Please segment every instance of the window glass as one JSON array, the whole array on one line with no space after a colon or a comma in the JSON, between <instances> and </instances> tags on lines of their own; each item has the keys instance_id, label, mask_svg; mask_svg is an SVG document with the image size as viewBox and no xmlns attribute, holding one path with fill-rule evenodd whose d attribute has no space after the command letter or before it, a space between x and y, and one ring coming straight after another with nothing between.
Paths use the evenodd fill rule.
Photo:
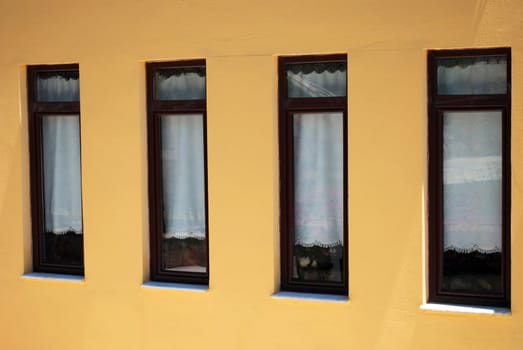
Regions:
<instances>
[{"instance_id":1,"label":"window glass","mask_svg":"<svg viewBox=\"0 0 523 350\"><path fill-rule=\"evenodd\" d=\"M36 86L37 100L40 102L70 102L79 101L79 76L78 71L51 71L47 72L41 72L37 73Z\"/></svg>"},{"instance_id":2,"label":"window glass","mask_svg":"<svg viewBox=\"0 0 523 350\"><path fill-rule=\"evenodd\" d=\"M346 62L324 62L322 63L303 63L289 64L286 66L287 84L287 89L288 97L293 98L308 98L327 97L346 96L346 81L347 77L346 70Z\"/></svg>"},{"instance_id":3,"label":"window glass","mask_svg":"<svg viewBox=\"0 0 523 350\"><path fill-rule=\"evenodd\" d=\"M468 112L444 112L443 119L443 215L444 220L443 233L444 248L443 257L443 289L449 291L470 291L486 293L501 293L502 214L502 113L498 111L470 111Z\"/></svg>"},{"instance_id":4,"label":"window glass","mask_svg":"<svg viewBox=\"0 0 523 350\"><path fill-rule=\"evenodd\" d=\"M161 137L162 185L163 204L162 265L165 270L175 271L206 272L207 261L206 242L205 184L204 169L203 114L170 114L160 116Z\"/></svg>"},{"instance_id":5,"label":"window glass","mask_svg":"<svg viewBox=\"0 0 523 350\"><path fill-rule=\"evenodd\" d=\"M45 224L45 262L60 264L73 264L80 265L82 261L82 206L81 183L79 121L79 115L50 115L42 118L42 138Z\"/></svg>"},{"instance_id":6,"label":"window glass","mask_svg":"<svg viewBox=\"0 0 523 350\"><path fill-rule=\"evenodd\" d=\"M293 115L294 145L294 246L296 278L305 280L328 281L342 281L342 259L344 210L343 199L343 171L344 167L343 156L343 113L298 113Z\"/></svg>"},{"instance_id":7,"label":"window glass","mask_svg":"<svg viewBox=\"0 0 523 350\"><path fill-rule=\"evenodd\" d=\"M160 69L155 72L155 99L160 100L192 100L205 99L206 95L205 76L205 67L182 67L178 68Z\"/></svg>"},{"instance_id":8,"label":"window glass","mask_svg":"<svg viewBox=\"0 0 523 350\"><path fill-rule=\"evenodd\" d=\"M438 59L437 64L437 91L439 95L469 95L492 94L503 94L507 92L507 61L506 56L482 56L478 57L465 57Z\"/></svg>"}]
</instances>

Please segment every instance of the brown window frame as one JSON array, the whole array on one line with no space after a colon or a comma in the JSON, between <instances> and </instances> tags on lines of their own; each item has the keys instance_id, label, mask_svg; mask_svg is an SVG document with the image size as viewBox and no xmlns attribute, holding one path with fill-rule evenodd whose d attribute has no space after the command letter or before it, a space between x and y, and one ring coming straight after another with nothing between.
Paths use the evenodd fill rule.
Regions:
<instances>
[{"instance_id":1,"label":"brown window frame","mask_svg":"<svg viewBox=\"0 0 523 350\"><path fill-rule=\"evenodd\" d=\"M151 281L208 285L209 281L209 239L208 216L208 192L207 169L207 116L206 99L186 100L158 100L154 98L154 78L156 70L174 68L206 67L205 59L196 59L165 62L146 62L147 108L148 161L149 214L150 236L150 277ZM207 265L205 273L177 271L168 271L162 268L161 254L162 216L162 195L160 131L158 115L165 113L201 113L203 117L204 163L205 200L206 242Z\"/></svg>"},{"instance_id":2,"label":"brown window frame","mask_svg":"<svg viewBox=\"0 0 523 350\"><path fill-rule=\"evenodd\" d=\"M504 307L510 307L510 226L511 204L511 144L510 140L511 132L510 122L511 100L511 48L488 48L486 49L428 50L428 154L429 162L428 171L429 185L428 190L429 198L428 202L429 224L429 290L428 302ZM443 112L450 111L477 111L494 109L502 111L502 241L502 259L501 263L502 287L502 294L494 296L489 296L471 292L454 292L444 291L442 287L443 273L443 124ZM479 95L437 95L437 59L448 58L479 57L501 55L507 56L507 92L503 94Z\"/></svg>"},{"instance_id":3,"label":"brown window frame","mask_svg":"<svg viewBox=\"0 0 523 350\"><path fill-rule=\"evenodd\" d=\"M347 93L341 97L328 97L298 98L288 97L286 71L286 64L307 63L314 63L347 61L347 54L284 56L279 57L278 62L279 116L279 146L280 190L280 243L281 265L281 290L306 293L320 293L344 295L348 295L348 201L347 128ZM299 281L293 280L293 273L294 199L293 140L293 130L291 113L302 113L319 112L343 112L343 155L344 167L343 171L344 193L343 235L344 239L343 252L343 267L342 282L326 282Z\"/></svg>"},{"instance_id":4,"label":"brown window frame","mask_svg":"<svg viewBox=\"0 0 523 350\"><path fill-rule=\"evenodd\" d=\"M31 213L32 226L33 254L33 271L38 272L77 275L84 275L83 231L82 234L82 265L66 265L49 263L44 261L44 236L45 232L44 221L44 193L42 176L43 172L42 145L42 117L51 114L57 115L64 114L77 114L81 124L80 109L80 102L44 102L38 101L36 88L37 74L41 72L54 72L75 71L79 72L79 64L61 64L59 65L35 65L27 66L28 113L29 141L30 179Z\"/></svg>"}]
</instances>

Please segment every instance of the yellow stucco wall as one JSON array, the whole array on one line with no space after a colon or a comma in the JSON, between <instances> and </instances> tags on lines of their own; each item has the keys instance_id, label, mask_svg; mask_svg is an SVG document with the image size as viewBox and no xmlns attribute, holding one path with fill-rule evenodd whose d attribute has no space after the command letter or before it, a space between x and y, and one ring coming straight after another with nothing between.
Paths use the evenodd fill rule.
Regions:
<instances>
[{"instance_id":1,"label":"yellow stucco wall","mask_svg":"<svg viewBox=\"0 0 523 350\"><path fill-rule=\"evenodd\" d=\"M0 349L390 349L523 349L523 336L523 142L523 38L523 3L519 0L301 0L221 0L85 0L0 0ZM427 146L426 50L434 48L493 47L512 46L512 313L508 316L478 315L422 311L419 307L425 301L426 273L425 267ZM277 55L347 52L349 85L349 301L344 303L272 299L271 294L279 290L278 178L277 127ZM202 58L207 59L209 221L210 235L210 289L204 293L140 287L148 278L148 240L145 75L145 61ZM31 270L31 249L25 65L79 62L81 81L83 203L85 240L85 281L36 280L20 277Z\"/></svg>"}]
</instances>

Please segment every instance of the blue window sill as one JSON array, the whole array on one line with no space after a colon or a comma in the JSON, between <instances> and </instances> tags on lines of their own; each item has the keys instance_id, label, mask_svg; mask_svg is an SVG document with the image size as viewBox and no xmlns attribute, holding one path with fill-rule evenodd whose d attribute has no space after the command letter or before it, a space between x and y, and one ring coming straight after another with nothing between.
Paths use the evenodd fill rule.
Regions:
<instances>
[{"instance_id":1,"label":"blue window sill","mask_svg":"<svg viewBox=\"0 0 523 350\"><path fill-rule=\"evenodd\" d=\"M36 272L30 272L32 273L27 273L20 276L24 279L37 280L49 280L73 282L85 282L85 280L84 276L71 275L61 274L46 273Z\"/></svg>"},{"instance_id":2,"label":"blue window sill","mask_svg":"<svg viewBox=\"0 0 523 350\"><path fill-rule=\"evenodd\" d=\"M324 294L306 293L279 291L281 292L274 293L271 297L274 299L300 300L313 301L329 302L338 303L345 303L349 300L347 296L339 295Z\"/></svg>"}]
</instances>

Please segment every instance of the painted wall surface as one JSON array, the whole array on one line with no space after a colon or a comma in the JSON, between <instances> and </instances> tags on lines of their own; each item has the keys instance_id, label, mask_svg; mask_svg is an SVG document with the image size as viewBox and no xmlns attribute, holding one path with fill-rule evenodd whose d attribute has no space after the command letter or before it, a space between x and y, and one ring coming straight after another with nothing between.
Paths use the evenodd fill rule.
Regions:
<instances>
[{"instance_id":1,"label":"painted wall surface","mask_svg":"<svg viewBox=\"0 0 523 350\"><path fill-rule=\"evenodd\" d=\"M523 3L519 0L344 0L260 1L148 0L68 0L0 0L0 349L381 349L523 349L523 97ZM512 47L512 308L509 316L464 314L420 310L426 294L426 228L427 142L426 52L427 48ZM313 53L348 53L349 180L349 301L342 303L271 298L279 289L278 166L277 129L277 55ZM145 73L145 61L205 58L207 63L209 220L210 236L210 286L206 292L143 288L142 283L148 280L148 238ZM21 277L32 271L27 120L25 74L26 64L79 63L81 80L82 158L85 258L85 281L41 280Z\"/></svg>"}]
</instances>

